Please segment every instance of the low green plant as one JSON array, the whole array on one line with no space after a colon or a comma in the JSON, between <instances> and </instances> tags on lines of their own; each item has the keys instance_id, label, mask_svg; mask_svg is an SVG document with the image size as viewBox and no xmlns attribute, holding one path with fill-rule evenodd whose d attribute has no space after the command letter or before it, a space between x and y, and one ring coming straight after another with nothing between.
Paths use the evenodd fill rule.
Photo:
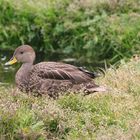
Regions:
<instances>
[{"instance_id":1,"label":"low green plant","mask_svg":"<svg viewBox=\"0 0 140 140\"><path fill-rule=\"evenodd\" d=\"M104 59L108 63L114 63L118 61L123 58L130 58L132 55L140 52L139 48L140 38L139 32L140 26L139 14L140 10L140 5L139 0L128 0L124 2L123 1L107 0L100 1L94 0L79 1L75 0L59 0L49 1L51 0L43 1L45 0L37 1L36 0L30 1L22 0L24 1L6 0L0 0L0 11L1 9L0 18L1 19L0 26L0 37L1 49L13 50L19 45L23 44L27 44L31 45L35 48L38 53L38 58L42 59L61 60L65 58L74 58L73 60L77 59L77 63L88 63L97 64L104 63Z\"/></svg>"}]
</instances>

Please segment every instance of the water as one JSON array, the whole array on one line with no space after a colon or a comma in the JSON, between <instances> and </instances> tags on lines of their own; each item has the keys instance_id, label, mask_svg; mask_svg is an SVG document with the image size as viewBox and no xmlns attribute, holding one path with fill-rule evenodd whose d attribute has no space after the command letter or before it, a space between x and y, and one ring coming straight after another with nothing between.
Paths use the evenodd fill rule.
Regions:
<instances>
[{"instance_id":1,"label":"water","mask_svg":"<svg viewBox=\"0 0 140 140\"><path fill-rule=\"evenodd\" d=\"M9 52L1 51L0 54L0 84L5 83L3 84L9 83L13 83L14 81L14 76L16 71L16 67L10 66L7 67L4 65L6 61L7 62L10 58L10 53Z\"/></svg>"}]
</instances>

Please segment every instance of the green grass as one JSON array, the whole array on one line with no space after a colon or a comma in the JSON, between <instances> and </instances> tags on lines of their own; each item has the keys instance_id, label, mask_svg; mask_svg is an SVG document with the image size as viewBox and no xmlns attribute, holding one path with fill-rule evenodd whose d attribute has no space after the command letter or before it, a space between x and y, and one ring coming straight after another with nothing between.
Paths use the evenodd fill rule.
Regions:
<instances>
[{"instance_id":1,"label":"green grass","mask_svg":"<svg viewBox=\"0 0 140 140\"><path fill-rule=\"evenodd\" d=\"M66 95L61 97L57 100L48 99L46 96L40 97L36 97L19 92L15 94L12 93L13 87L9 87L3 86L0 87L0 139L13 140L19 140L23 139L32 140L58 139L75 140L79 140L98 139L100 140L105 139L109 139L113 140L118 139L122 139L127 140L132 139L136 140L140 139L140 98L140 88L139 84L140 78L140 61L133 61L128 63L122 62L118 69L116 69L113 67L107 70L104 79L103 77L96 80L96 82L106 86L108 88L108 92L102 93L95 93L87 96L83 96L78 94L74 95L75 94Z\"/></svg>"}]
</instances>

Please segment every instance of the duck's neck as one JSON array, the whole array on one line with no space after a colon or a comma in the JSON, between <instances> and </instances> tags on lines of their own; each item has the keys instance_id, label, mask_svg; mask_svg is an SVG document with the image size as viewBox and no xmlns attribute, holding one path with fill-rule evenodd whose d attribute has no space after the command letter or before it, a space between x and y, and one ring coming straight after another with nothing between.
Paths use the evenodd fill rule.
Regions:
<instances>
[{"instance_id":1,"label":"duck's neck","mask_svg":"<svg viewBox=\"0 0 140 140\"><path fill-rule=\"evenodd\" d=\"M23 63L19 70L17 71L15 79L16 80L16 84L18 84L28 81L29 77L29 74L32 68L33 64L34 63Z\"/></svg>"}]
</instances>

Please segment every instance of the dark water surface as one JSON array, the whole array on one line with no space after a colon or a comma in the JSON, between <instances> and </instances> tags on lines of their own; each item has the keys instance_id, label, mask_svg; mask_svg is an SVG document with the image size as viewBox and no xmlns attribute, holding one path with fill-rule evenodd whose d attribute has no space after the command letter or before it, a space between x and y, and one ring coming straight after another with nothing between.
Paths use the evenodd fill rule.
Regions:
<instances>
[{"instance_id":1,"label":"dark water surface","mask_svg":"<svg viewBox=\"0 0 140 140\"><path fill-rule=\"evenodd\" d=\"M0 84L14 84L15 79L15 75L16 71L20 68L21 64L15 63L17 64L13 64L12 66L5 66L4 64L8 61L9 61L12 56L13 52L9 51L0 51ZM99 67L103 68L104 66L102 63L100 66L96 64L92 63L94 64L87 64L87 63L85 64L81 62L77 62L76 59L71 58L63 60L63 61L56 58L54 54L54 58L50 58L52 59L48 61L61 61L67 63L72 64L76 66L85 66L86 68L87 69L91 71L96 71L100 69L98 69ZM42 54L39 54L35 63L37 63L43 61L47 61L49 60L44 60L42 56Z\"/></svg>"},{"instance_id":2,"label":"dark water surface","mask_svg":"<svg viewBox=\"0 0 140 140\"><path fill-rule=\"evenodd\" d=\"M13 66L9 66L7 68L4 64L10 59L10 56L12 56L12 51L11 53L9 52L4 51L0 51L0 84L7 83L13 83L14 81L14 76L16 69L17 68Z\"/></svg>"}]
</instances>

